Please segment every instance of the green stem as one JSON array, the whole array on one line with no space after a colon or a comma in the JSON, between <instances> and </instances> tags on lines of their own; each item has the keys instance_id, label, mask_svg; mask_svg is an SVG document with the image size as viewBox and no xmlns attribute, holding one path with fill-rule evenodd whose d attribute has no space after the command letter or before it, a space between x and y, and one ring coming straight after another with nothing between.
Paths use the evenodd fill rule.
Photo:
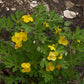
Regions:
<instances>
[{"instance_id":1,"label":"green stem","mask_svg":"<svg viewBox=\"0 0 84 84\"><path fill-rule=\"evenodd\" d=\"M72 57L71 50L71 46L69 47L70 49L70 58L71 64L72 74L72 78L74 78L73 68Z\"/></svg>"}]
</instances>

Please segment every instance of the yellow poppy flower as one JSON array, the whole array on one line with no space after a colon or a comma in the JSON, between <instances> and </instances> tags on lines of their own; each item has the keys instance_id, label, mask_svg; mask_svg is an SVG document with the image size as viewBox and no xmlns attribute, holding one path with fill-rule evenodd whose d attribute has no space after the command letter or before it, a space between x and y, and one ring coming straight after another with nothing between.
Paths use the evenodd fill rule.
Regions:
<instances>
[{"instance_id":1,"label":"yellow poppy flower","mask_svg":"<svg viewBox=\"0 0 84 84\"><path fill-rule=\"evenodd\" d=\"M22 41L22 38L21 38L19 33L15 32L15 35L11 37L13 38L11 39L13 42L18 43Z\"/></svg>"},{"instance_id":2,"label":"yellow poppy flower","mask_svg":"<svg viewBox=\"0 0 84 84\"><path fill-rule=\"evenodd\" d=\"M20 37L21 37L23 41L27 41L27 33L23 32L20 32Z\"/></svg>"},{"instance_id":3,"label":"yellow poppy flower","mask_svg":"<svg viewBox=\"0 0 84 84\"><path fill-rule=\"evenodd\" d=\"M50 71L50 67L48 66L46 69L46 71Z\"/></svg>"},{"instance_id":4,"label":"yellow poppy flower","mask_svg":"<svg viewBox=\"0 0 84 84\"><path fill-rule=\"evenodd\" d=\"M22 63L21 66L23 68L28 68L32 65L29 63Z\"/></svg>"},{"instance_id":5,"label":"yellow poppy flower","mask_svg":"<svg viewBox=\"0 0 84 84\"><path fill-rule=\"evenodd\" d=\"M50 71L53 71L55 68L56 67L52 66L50 67Z\"/></svg>"},{"instance_id":6,"label":"yellow poppy flower","mask_svg":"<svg viewBox=\"0 0 84 84\"><path fill-rule=\"evenodd\" d=\"M23 73L28 72L32 71L31 70L31 68L25 68L21 70Z\"/></svg>"},{"instance_id":7,"label":"yellow poppy flower","mask_svg":"<svg viewBox=\"0 0 84 84\"><path fill-rule=\"evenodd\" d=\"M58 54L58 52L54 51L56 52L50 52L47 58L49 60L55 61L57 57L56 57Z\"/></svg>"},{"instance_id":8,"label":"yellow poppy flower","mask_svg":"<svg viewBox=\"0 0 84 84\"><path fill-rule=\"evenodd\" d=\"M22 16L23 21L26 23L31 22L29 21L33 22L33 18L31 17L30 16L29 14L27 15Z\"/></svg>"},{"instance_id":9,"label":"yellow poppy flower","mask_svg":"<svg viewBox=\"0 0 84 84\"><path fill-rule=\"evenodd\" d=\"M21 47L22 47L22 43L20 42L16 44L15 45L15 49L17 49Z\"/></svg>"},{"instance_id":10,"label":"yellow poppy flower","mask_svg":"<svg viewBox=\"0 0 84 84\"><path fill-rule=\"evenodd\" d=\"M22 39L20 33L15 32L15 36L14 34L15 38L15 42L17 43L22 41Z\"/></svg>"},{"instance_id":11,"label":"yellow poppy flower","mask_svg":"<svg viewBox=\"0 0 84 84\"><path fill-rule=\"evenodd\" d=\"M65 36L61 35L60 36L58 42L60 44L64 45L68 45L69 42L67 42L69 41L65 39Z\"/></svg>"},{"instance_id":12,"label":"yellow poppy flower","mask_svg":"<svg viewBox=\"0 0 84 84\"><path fill-rule=\"evenodd\" d=\"M52 71L56 68L53 66L51 66L52 62L49 62L48 64L48 68L47 66L46 71Z\"/></svg>"},{"instance_id":13,"label":"yellow poppy flower","mask_svg":"<svg viewBox=\"0 0 84 84\"><path fill-rule=\"evenodd\" d=\"M32 65L29 63L22 63L21 66L23 69L20 71L25 72L30 72L31 70L30 66Z\"/></svg>"}]
</instances>

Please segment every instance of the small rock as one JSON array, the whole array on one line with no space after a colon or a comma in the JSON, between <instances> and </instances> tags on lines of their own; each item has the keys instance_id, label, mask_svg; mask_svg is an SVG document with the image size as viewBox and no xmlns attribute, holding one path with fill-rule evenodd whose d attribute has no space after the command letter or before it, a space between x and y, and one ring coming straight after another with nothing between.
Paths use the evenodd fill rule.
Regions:
<instances>
[{"instance_id":1,"label":"small rock","mask_svg":"<svg viewBox=\"0 0 84 84\"><path fill-rule=\"evenodd\" d=\"M72 19L76 17L77 14L78 16L78 12L77 12L66 10L63 11L64 17Z\"/></svg>"},{"instance_id":2,"label":"small rock","mask_svg":"<svg viewBox=\"0 0 84 84\"><path fill-rule=\"evenodd\" d=\"M0 7L4 7L5 5L4 4Z\"/></svg>"},{"instance_id":3,"label":"small rock","mask_svg":"<svg viewBox=\"0 0 84 84\"><path fill-rule=\"evenodd\" d=\"M24 0L24 2L27 2L27 0Z\"/></svg>"},{"instance_id":4,"label":"small rock","mask_svg":"<svg viewBox=\"0 0 84 84\"><path fill-rule=\"evenodd\" d=\"M33 1L31 2L30 3L30 9L31 9L38 6L38 5L37 1Z\"/></svg>"},{"instance_id":5,"label":"small rock","mask_svg":"<svg viewBox=\"0 0 84 84\"><path fill-rule=\"evenodd\" d=\"M0 0L0 3L4 3L2 2L4 1Z\"/></svg>"},{"instance_id":6,"label":"small rock","mask_svg":"<svg viewBox=\"0 0 84 84\"><path fill-rule=\"evenodd\" d=\"M74 5L75 4L70 1L65 1L66 10L67 9L69 9L73 7Z\"/></svg>"},{"instance_id":7,"label":"small rock","mask_svg":"<svg viewBox=\"0 0 84 84\"><path fill-rule=\"evenodd\" d=\"M46 8L46 12L47 11L51 10L49 9L49 5L44 1L42 1L42 2Z\"/></svg>"},{"instance_id":8,"label":"small rock","mask_svg":"<svg viewBox=\"0 0 84 84\"><path fill-rule=\"evenodd\" d=\"M16 1L20 4L18 5L22 5L23 3L23 1L22 0L18 0Z\"/></svg>"},{"instance_id":9,"label":"small rock","mask_svg":"<svg viewBox=\"0 0 84 84\"><path fill-rule=\"evenodd\" d=\"M60 2L57 0L53 0L53 2L58 3Z\"/></svg>"},{"instance_id":10,"label":"small rock","mask_svg":"<svg viewBox=\"0 0 84 84\"><path fill-rule=\"evenodd\" d=\"M6 9L8 12L10 10L7 6Z\"/></svg>"},{"instance_id":11,"label":"small rock","mask_svg":"<svg viewBox=\"0 0 84 84\"><path fill-rule=\"evenodd\" d=\"M44 6L46 7L46 11L47 11L51 10L49 9L49 5L45 3Z\"/></svg>"},{"instance_id":12,"label":"small rock","mask_svg":"<svg viewBox=\"0 0 84 84\"><path fill-rule=\"evenodd\" d=\"M24 0L24 2L28 2L30 0Z\"/></svg>"},{"instance_id":13,"label":"small rock","mask_svg":"<svg viewBox=\"0 0 84 84\"><path fill-rule=\"evenodd\" d=\"M11 8L12 11L15 11L17 9L15 8Z\"/></svg>"}]
</instances>

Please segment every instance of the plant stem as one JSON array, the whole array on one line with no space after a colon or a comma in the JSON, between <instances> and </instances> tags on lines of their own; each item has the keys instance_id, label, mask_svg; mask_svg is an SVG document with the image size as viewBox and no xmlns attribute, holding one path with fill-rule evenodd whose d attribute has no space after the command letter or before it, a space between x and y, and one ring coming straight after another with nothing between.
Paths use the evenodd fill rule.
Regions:
<instances>
[{"instance_id":1,"label":"plant stem","mask_svg":"<svg viewBox=\"0 0 84 84\"><path fill-rule=\"evenodd\" d=\"M71 64L72 74L72 78L74 78L73 67L72 58L71 49L71 45L70 47L70 58Z\"/></svg>"}]
</instances>

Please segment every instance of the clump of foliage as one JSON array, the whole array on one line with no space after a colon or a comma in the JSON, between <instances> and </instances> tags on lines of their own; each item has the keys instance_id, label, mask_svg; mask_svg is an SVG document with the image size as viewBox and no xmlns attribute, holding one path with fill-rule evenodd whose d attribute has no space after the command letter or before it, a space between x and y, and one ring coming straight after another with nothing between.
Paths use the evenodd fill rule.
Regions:
<instances>
[{"instance_id":1,"label":"clump of foliage","mask_svg":"<svg viewBox=\"0 0 84 84\"><path fill-rule=\"evenodd\" d=\"M0 26L1 28L0 33L3 28L4 28L11 33L8 41L1 40L0 43L0 53L1 55L0 60L2 61L0 64L0 70L5 71L8 73L8 76L5 76L4 79L1 74L0 76L2 80L3 78L5 82L7 84L19 84L17 83L26 84L49 84L55 84L57 83L62 84L60 83L64 84L67 82L65 81L73 80L73 78L77 77L75 76L76 72L75 67L76 65L80 65L81 67L83 60L84 62L84 39L83 35L84 29L79 30L81 29L78 26L75 31L71 31L71 28L69 27L71 23L72 22L66 21L63 24L63 18L56 14L54 10L47 12L46 13L46 8L42 5L38 5L38 8L35 8L33 14L27 14L27 15L22 12L17 11L15 14L11 14L11 16L7 18L3 17L4 18L0 19Z\"/></svg>"}]
</instances>

